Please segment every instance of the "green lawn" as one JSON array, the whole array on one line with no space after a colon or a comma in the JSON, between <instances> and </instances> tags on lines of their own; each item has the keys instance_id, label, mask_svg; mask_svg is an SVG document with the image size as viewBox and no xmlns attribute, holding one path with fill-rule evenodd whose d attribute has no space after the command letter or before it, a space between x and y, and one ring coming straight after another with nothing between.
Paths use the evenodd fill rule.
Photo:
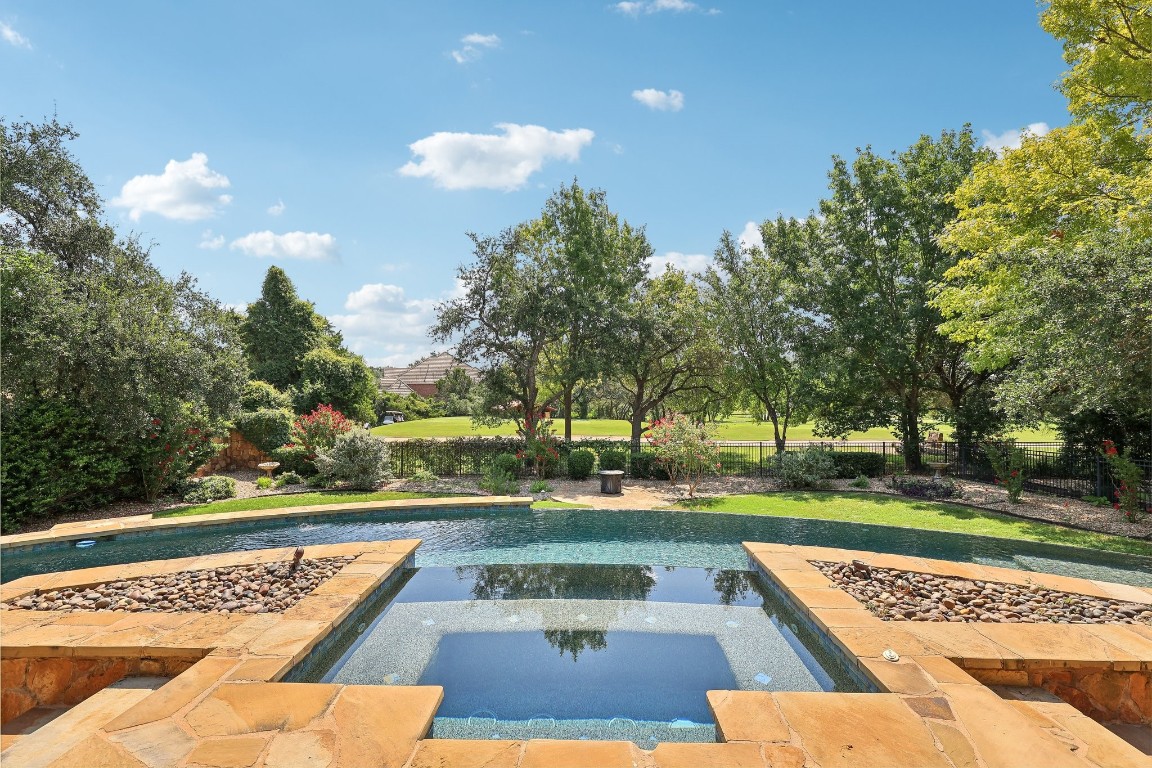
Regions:
<instances>
[{"instance_id":1,"label":"green lawn","mask_svg":"<svg viewBox=\"0 0 1152 768\"><path fill-rule=\"evenodd\" d=\"M833 520L983 535L1077 546L1109 551L1152 556L1152 544L1131 539L1071 529L1045 523L1035 522L952 504L919 501L879 494L828 492L778 492L766 494L737 495L681 502L678 507L705 511Z\"/></svg>"},{"instance_id":2,"label":"green lawn","mask_svg":"<svg viewBox=\"0 0 1152 768\"><path fill-rule=\"evenodd\" d=\"M374 435L403 438L440 438L470 436L515 436L515 426L511 421L496 427L473 427L470 417L442 417L403 422L398 424L376 427L371 430ZM716 437L721 440L770 441L774 438L771 423L757 423L745 417L735 416L716 425ZM573 420L573 437L616 437L625 438L630 435L630 424L623 420ZM847 439L861 441L891 441L897 439L888 429L875 428L867 431L850 434ZM1043 428L1010 433L1019 440L1049 442L1057 439L1053 429ZM788 440L819 440L813 433L814 424L791 425L788 431ZM563 427L562 419L554 422L555 431L562 433ZM952 430L944 426L941 431L947 438Z\"/></svg>"},{"instance_id":3,"label":"green lawn","mask_svg":"<svg viewBox=\"0 0 1152 768\"><path fill-rule=\"evenodd\" d=\"M388 491L370 492L346 491L318 491L295 494L279 494L241 499L224 500L210 503L172 509L156 513L154 517L179 517L197 515L330 504L425 498L439 498L461 494L448 494Z\"/></svg>"}]
</instances>

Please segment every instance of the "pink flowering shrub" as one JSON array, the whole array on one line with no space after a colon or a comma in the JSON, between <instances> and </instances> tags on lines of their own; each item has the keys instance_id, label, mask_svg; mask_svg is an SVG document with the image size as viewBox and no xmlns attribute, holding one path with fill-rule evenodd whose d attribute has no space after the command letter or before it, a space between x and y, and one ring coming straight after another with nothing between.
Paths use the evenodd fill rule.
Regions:
<instances>
[{"instance_id":1,"label":"pink flowering shrub","mask_svg":"<svg viewBox=\"0 0 1152 768\"><path fill-rule=\"evenodd\" d=\"M685 415L674 413L651 424L648 430L648 441L653 446L658 462L666 469L672 485L683 479L688 485L689 497L694 497L695 491L706 475L718 473L720 467L718 450L709 428Z\"/></svg>"}]
</instances>

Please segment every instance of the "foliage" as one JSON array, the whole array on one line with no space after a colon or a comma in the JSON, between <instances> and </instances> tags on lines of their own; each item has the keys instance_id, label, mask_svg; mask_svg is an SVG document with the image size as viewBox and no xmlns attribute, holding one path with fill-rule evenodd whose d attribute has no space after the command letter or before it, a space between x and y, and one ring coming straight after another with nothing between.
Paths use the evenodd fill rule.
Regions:
<instances>
[{"instance_id":1,"label":"foliage","mask_svg":"<svg viewBox=\"0 0 1152 768\"><path fill-rule=\"evenodd\" d=\"M375 438L364 429L353 429L337 435L333 447L319 452L314 461L321 476L343 482L351 489L370 490L392 478L388 443L381 439Z\"/></svg>"},{"instance_id":2,"label":"foliage","mask_svg":"<svg viewBox=\"0 0 1152 768\"><path fill-rule=\"evenodd\" d=\"M1010 503L1020 503L1025 479L1024 471L1025 463L1025 456L1023 450L1016 447L1014 439L983 443L984 451L993 469L995 476L995 483L1004 487Z\"/></svg>"},{"instance_id":3,"label":"foliage","mask_svg":"<svg viewBox=\"0 0 1152 768\"><path fill-rule=\"evenodd\" d=\"M176 403L171 405L158 415L140 424L141 441L134 448L131 462L137 468L145 500L154 500L166 487L185 478L218 452L218 446L211 441L214 434L213 427L205 415L186 403Z\"/></svg>"},{"instance_id":4,"label":"foliage","mask_svg":"<svg viewBox=\"0 0 1152 768\"><path fill-rule=\"evenodd\" d=\"M170 425L192 412L214 429L234 412L247 372L234 314L200 291L188 274L169 281L151 264L149 250L134 237L122 237L102 219L101 198L65 146L77 133L54 119L41 125L0 123L0 281L0 366L4 373L4 397L0 404L6 429L44 404L56 402L84 415L84 424L99 430L102 455L123 464L131 473L114 481L102 470L76 477L76 488L89 488L96 498L157 492L159 458L143 426L156 417ZM37 467L19 468L23 456L6 451L7 473L13 478L37 475ZM64 442L50 462L67 467L71 461ZM89 484L99 476L110 482L101 492ZM29 455L54 456L54 448L49 445ZM68 506L72 491L61 496L61 511ZM14 507L6 515L22 514Z\"/></svg>"},{"instance_id":5,"label":"foliage","mask_svg":"<svg viewBox=\"0 0 1152 768\"><path fill-rule=\"evenodd\" d=\"M638 449L646 416L673 397L708 390L723 367L723 356L714 332L709 328L699 286L682 272L670 266L662 274L644 281L629 306L623 330L627 352L620 361L618 379L628 396L632 446Z\"/></svg>"},{"instance_id":6,"label":"foliage","mask_svg":"<svg viewBox=\"0 0 1152 768\"><path fill-rule=\"evenodd\" d=\"M284 409L262 409L256 411L239 413L233 420L235 428L247 439L263 452L269 453L291 441L294 421L292 411Z\"/></svg>"},{"instance_id":7,"label":"foliage","mask_svg":"<svg viewBox=\"0 0 1152 768\"><path fill-rule=\"evenodd\" d=\"M835 477L845 479L859 476L872 477L879 477L884 474L886 467L885 456L879 453L862 451L830 451L829 454L835 469Z\"/></svg>"},{"instance_id":8,"label":"foliage","mask_svg":"<svg viewBox=\"0 0 1152 768\"><path fill-rule=\"evenodd\" d=\"M437 391L434 399L441 404L444 415L449 416L468 416L472 414L478 401L478 388L463 367L454 367L436 383Z\"/></svg>"},{"instance_id":9,"label":"foliage","mask_svg":"<svg viewBox=\"0 0 1152 768\"><path fill-rule=\"evenodd\" d=\"M293 426L292 437L293 443L301 445L313 453L332 448L340 435L353 430L355 425L331 405L324 404L318 406L310 413L297 417Z\"/></svg>"},{"instance_id":10,"label":"foliage","mask_svg":"<svg viewBox=\"0 0 1152 768\"><path fill-rule=\"evenodd\" d=\"M280 488L291 485L296 485L304 483L304 478L296 472L292 471L284 471L276 477L275 483L275 487Z\"/></svg>"},{"instance_id":11,"label":"foliage","mask_svg":"<svg viewBox=\"0 0 1152 768\"><path fill-rule=\"evenodd\" d=\"M1101 507L1105 506L1109 504L1109 499L1103 496L1089 495L1091 494L1081 496L1081 500L1094 505L1094 506Z\"/></svg>"},{"instance_id":12,"label":"foliage","mask_svg":"<svg viewBox=\"0 0 1152 768\"><path fill-rule=\"evenodd\" d=\"M764 247L743 245L727 231L723 233L713 264L702 277L707 286L706 302L710 324L729 353L728 362L736 387L749 395L772 424L777 451L784 452L789 424L805 421L815 403L815 382L824 358L818 327L812 315L799 311L803 287L800 274L791 265L808 262L807 252L818 242L817 222L813 217L802 222L781 217L774 222L766 221L759 227Z\"/></svg>"},{"instance_id":13,"label":"foliage","mask_svg":"<svg viewBox=\"0 0 1152 768\"><path fill-rule=\"evenodd\" d=\"M307 478L316 475L317 471L314 461L316 455L315 451L301 444L289 443L270 452L271 459L280 463L279 470L286 474L293 474Z\"/></svg>"},{"instance_id":14,"label":"foliage","mask_svg":"<svg viewBox=\"0 0 1152 768\"><path fill-rule=\"evenodd\" d=\"M257 488L261 490L266 490L272 487L274 483L271 477L261 476L256 479L255 483Z\"/></svg>"},{"instance_id":15,"label":"foliage","mask_svg":"<svg viewBox=\"0 0 1152 768\"><path fill-rule=\"evenodd\" d=\"M1114 489L1114 509L1122 511L1126 520L1130 522L1137 522L1144 516L1140 498L1140 488L1144 480L1144 472L1132 459L1131 449L1127 449L1122 454L1111 440L1105 440L1102 447L1102 453L1106 460Z\"/></svg>"},{"instance_id":16,"label":"foliage","mask_svg":"<svg viewBox=\"0 0 1152 768\"><path fill-rule=\"evenodd\" d=\"M117 479L127 471L126 461L112 450L100 425L91 417L64 401L45 399L16 410L5 411L3 427L3 450L0 454L0 486L3 490L0 506L0 528L5 534L13 532L25 519L99 506L112 500Z\"/></svg>"},{"instance_id":17,"label":"foliage","mask_svg":"<svg viewBox=\"0 0 1152 768\"><path fill-rule=\"evenodd\" d=\"M378 424L383 422L387 411L399 411L403 413L406 422L416 421L421 419L442 417L444 408L442 403L438 401L425 399L414 393L407 395L400 395L383 391L376 392L373 404L374 423Z\"/></svg>"},{"instance_id":18,"label":"foliage","mask_svg":"<svg viewBox=\"0 0 1152 768\"><path fill-rule=\"evenodd\" d=\"M622 471L627 469L628 458L628 454L621 450L613 448L600 451L598 458L600 470L615 470Z\"/></svg>"},{"instance_id":19,"label":"foliage","mask_svg":"<svg viewBox=\"0 0 1152 768\"><path fill-rule=\"evenodd\" d=\"M870 487L870 482L867 476L861 474L848 484L852 487L862 489L866 489Z\"/></svg>"},{"instance_id":20,"label":"foliage","mask_svg":"<svg viewBox=\"0 0 1152 768\"><path fill-rule=\"evenodd\" d=\"M291 397L267 382L258 380L249 380L244 386L239 403L241 410L250 412L266 410L290 409L292 405Z\"/></svg>"},{"instance_id":21,"label":"foliage","mask_svg":"<svg viewBox=\"0 0 1152 768\"><path fill-rule=\"evenodd\" d=\"M836 468L830 452L814 447L810 447L802 451L789 451L776 454L773 475L783 486L790 488L810 488L819 486L822 482L836 476Z\"/></svg>"},{"instance_id":22,"label":"foliage","mask_svg":"<svg viewBox=\"0 0 1152 768\"><path fill-rule=\"evenodd\" d=\"M236 497L236 482L232 477L213 475L192 481L190 490L185 493L183 501L198 504Z\"/></svg>"},{"instance_id":23,"label":"foliage","mask_svg":"<svg viewBox=\"0 0 1152 768\"><path fill-rule=\"evenodd\" d=\"M694 497L695 490L706 475L715 474L720 467L716 444L709 427L682 414L673 414L652 423L649 429L649 439L658 461L668 473L670 482L674 484L683 479L688 485L689 498Z\"/></svg>"},{"instance_id":24,"label":"foliage","mask_svg":"<svg viewBox=\"0 0 1152 768\"><path fill-rule=\"evenodd\" d=\"M520 434L525 439L525 447L516 454L517 458L531 463L536 478L550 477L560 458L559 443L552 429L552 421L545 412L539 414L526 414L518 421Z\"/></svg>"},{"instance_id":25,"label":"foliage","mask_svg":"<svg viewBox=\"0 0 1152 768\"><path fill-rule=\"evenodd\" d=\"M630 455L628 471L630 476L636 479L670 480L671 476L665 467L654 453L637 452Z\"/></svg>"},{"instance_id":26,"label":"foliage","mask_svg":"<svg viewBox=\"0 0 1152 768\"><path fill-rule=\"evenodd\" d=\"M302 381L295 394L297 412L306 412L321 404L328 404L362 422L371 422L375 416L373 408L377 393L376 379L360 355L325 347L309 350L300 360L300 373Z\"/></svg>"},{"instance_id":27,"label":"foliage","mask_svg":"<svg viewBox=\"0 0 1152 768\"><path fill-rule=\"evenodd\" d=\"M488 492L493 495L513 495L519 492L519 485L514 475L493 462L479 482L479 488Z\"/></svg>"},{"instance_id":28,"label":"foliage","mask_svg":"<svg viewBox=\"0 0 1152 768\"><path fill-rule=\"evenodd\" d=\"M418 484L427 484L436 482L440 479L436 475L424 468L418 468L409 474L407 478L410 482Z\"/></svg>"},{"instance_id":29,"label":"foliage","mask_svg":"<svg viewBox=\"0 0 1152 768\"><path fill-rule=\"evenodd\" d=\"M545 493L550 493L555 490L552 485L547 482L547 480L538 479L533 481L530 485L530 491L533 495Z\"/></svg>"},{"instance_id":30,"label":"foliage","mask_svg":"<svg viewBox=\"0 0 1152 768\"><path fill-rule=\"evenodd\" d=\"M270 383L281 391L302 383L301 359L311 350L324 347L339 348L342 340L324 318L315 312L313 303L299 298L291 280L280 267L270 266L263 281L260 299L248 305L241 329L245 349L254 377Z\"/></svg>"},{"instance_id":31,"label":"foliage","mask_svg":"<svg viewBox=\"0 0 1152 768\"><path fill-rule=\"evenodd\" d=\"M591 475L595 462L595 455L592 451L585 449L577 449L568 454L567 463L568 476L573 480L585 480Z\"/></svg>"},{"instance_id":32,"label":"foliage","mask_svg":"<svg viewBox=\"0 0 1152 768\"><path fill-rule=\"evenodd\" d=\"M522 457L513 454L505 453L494 455L489 466L509 475L513 478L518 478L522 472L524 467Z\"/></svg>"},{"instance_id":33,"label":"foliage","mask_svg":"<svg viewBox=\"0 0 1152 768\"><path fill-rule=\"evenodd\" d=\"M906 496L931 500L936 500L961 497L961 488L948 478L935 479L909 475L892 475L889 481L889 487Z\"/></svg>"}]
</instances>

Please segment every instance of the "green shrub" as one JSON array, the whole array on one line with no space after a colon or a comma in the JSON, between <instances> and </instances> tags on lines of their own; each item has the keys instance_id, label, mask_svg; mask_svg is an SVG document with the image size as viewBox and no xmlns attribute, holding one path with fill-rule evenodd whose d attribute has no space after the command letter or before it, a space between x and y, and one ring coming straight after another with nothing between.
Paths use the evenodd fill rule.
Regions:
<instances>
[{"instance_id":1,"label":"green shrub","mask_svg":"<svg viewBox=\"0 0 1152 768\"><path fill-rule=\"evenodd\" d=\"M354 429L338 436L332 449L318 454L314 462L320 474L346 483L350 488L370 490L392 477L389 456L389 447L385 441L374 437L366 430Z\"/></svg>"},{"instance_id":2,"label":"green shrub","mask_svg":"<svg viewBox=\"0 0 1152 768\"><path fill-rule=\"evenodd\" d=\"M618 449L608 449L600 452L599 457L599 470L627 470L628 455L626 452Z\"/></svg>"},{"instance_id":3,"label":"green shrub","mask_svg":"<svg viewBox=\"0 0 1152 768\"><path fill-rule=\"evenodd\" d=\"M304 480L299 474L293 471L288 471L281 474L275 479L275 487L280 488L290 485L302 484Z\"/></svg>"},{"instance_id":4,"label":"green shrub","mask_svg":"<svg viewBox=\"0 0 1152 768\"><path fill-rule=\"evenodd\" d=\"M2 493L0 504L0 528L5 533L11 532L26 518L44 516L99 506L115 499L118 478L129 469L118 452L108 445L103 430L87 415L67 404L55 401L42 401L16 412L6 411L3 418L3 449L0 458L0 486Z\"/></svg>"},{"instance_id":5,"label":"green shrub","mask_svg":"<svg viewBox=\"0 0 1152 768\"><path fill-rule=\"evenodd\" d=\"M282 392L268 382L257 380L250 380L245 385L240 400L240 407L242 411L249 412L264 410L277 410L290 409L292 405L291 397L287 394Z\"/></svg>"},{"instance_id":6,"label":"green shrub","mask_svg":"<svg viewBox=\"0 0 1152 768\"><path fill-rule=\"evenodd\" d=\"M414 483L424 483L424 484L437 482L439 479L436 475L422 467L415 470L409 474L407 479Z\"/></svg>"},{"instance_id":7,"label":"green shrub","mask_svg":"<svg viewBox=\"0 0 1152 768\"><path fill-rule=\"evenodd\" d=\"M236 493L236 481L230 477L213 475L192 481L192 487L184 496L184 501L191 503L203 503L235 497Z\"/></svg>"},{"instance_id":8,"label":"green shrub","mask_svg":"<svg viewBox=\"0 0 1152 768\"><path fill-rule=\"evenodd\" d=\"M261 476L255 482L257 488L261 490L266 490L272 487L274 483L271 477Z\"/></svg>"},{"instance_id":9,"label":"green shrub","mask_svg":"<svg viewBox=\"0 0 1152 768\"><path fill-rule=\"evenodd\" d=\"M848 484L852 487L862 489L866 489L870 487L870 483L868 477L860 475Z\"/></svg>"},{"instance_id":10,"label":"green shrub","mask_svg":"<svg viewBox=\"0 0 1152 768\"><path fill-rule=\"evenodd\" d=\"M961 496L960 488L951 479L945 478L937 479L924 477L893 475L889 482L889 486L903 495L915 498L934 500L953 498L957 498Z\"/></svg>"},{"instance_id":11,"label":"green shrub","mask_svg":"<svg viewBox=\"0 0 1152 768\"><path fill-rule=\"evenodd\" d=\"M834 451L828 452L831 457L837 478L846 479L862 476L869 477L880 477L884 475L886 461L883 454L872 452L855 452Z\"/></svg>"},{"instance_id":12,"label":"green shrub","mask_svg":"<svg viewBox=\"0 0 1152 768\"><path fill-rule=\"evenodd\" d=\"M791 488L808 488L817 486L823 481L836 476L836 469L830 453L814 447L798 452L788 452L777 454L775 461L774 473L777 479L784 485Z\"/></svg>"},{"instance_id":13,"label":"green shrub","mask_svg":"<svg viewBox=\"0 0 1152 768\"><path fill-rule=\"evenodd\" d=\"M630 476L637 479L668 480L669 476L667 470L656 455L644 453L635 453L630 456Z\"/></svg>"},{"instance_id":14,"label":"green shrub","mask_svg":"<svg viewBox=\"0 0 1152 768\"><path fill-rule=\"evenodd\" d=\"M545 480L539 479L533 481L530 486L530 493L535 494L550 493L555 489Z\"/></svg>"},{"instance_id":15,"label":"green shrub","mask_svg":"<svg viewBox=\"0 0 1152 768\"><path fill-rule=\"evenodd\" d=\"M240 413L234 420L235 428L247 439L263 452L270 454L278 448L290 442L293 425L293 415L291 411L280 409L262 409L260 410Z\"/></svg>"},{"instance_id":16,"label":"green shrub","mask_svg":"<svg viewBox=\"0 0 1152 768\"><path fill-rule=\"evenodd\" d=\"M1082 501L1092 504L1098 507L1103 507L1109 505L1109 501L1106 497L1093 495L1083 495L1081 498Z\"/></svg>"},{"instance_id":17,"label":"green shrub","mask_svg":"<svg viewBox=\"0 0 1152 768\"><path fill-rule=\"evenodd\" d=\"M271 451L270 455L273 460L280 463L279 470L284 473L293 473L306 478L317 475L317 469L314 462L315 455L313 451L305 446L298 444L288 444Z\"/></svg>"},{"instance_id":18,"label":"green shrub","mask_svg":"<svg viewBox=\"0 0 1152 768\"><path fill-rule=\"evenodd\" d=\"M582 480L586 479L591 475L595 460L595 456L590 450L584 449L578 449L573 451L568 455L567 462L567 469L569 477L573 480Z\"/></svg>"},{"instance_id":19,"label":"green shrub","mask_svg":"<svg viewBox=\"0 0 1152 768\"><path fill-rule=\"evenodd\" d=\"M506 453L502 453L494 456L489 467L497 469L509 475L514 479L519 477L524 472L524 462L514 454Z\"/></svg>"},{"instance_id":20,"label":"green shrub","mask_svg":"<svg viewBox=\"0 0 1152 768\"><path fill-rule=\"evenodd\" d=\"M306 478L305 483L308 487L324 489L333 488L337 481L332 477L318 473Z\"/></svg>"},{"instance_id":21,"label":"green shrub","mask_svg":"<svg viewBox=\"0 0 1152 768\"><path fill-rule=\"evenodd\" d=\"M495 495L513 495L519 492L519 484L513 475L493 462L489 467L486 473L479 483L479 488Z\"/></svg>"}]
</instances>

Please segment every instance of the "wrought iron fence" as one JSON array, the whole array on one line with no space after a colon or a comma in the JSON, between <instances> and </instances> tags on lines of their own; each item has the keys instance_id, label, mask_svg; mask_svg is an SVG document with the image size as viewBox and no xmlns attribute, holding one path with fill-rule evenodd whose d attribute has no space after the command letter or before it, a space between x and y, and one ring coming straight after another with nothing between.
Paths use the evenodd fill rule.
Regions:
<instances>
[{"instance_id":1,"label":"wrought iron fence","mask_svg":"<svg viewBox=\"0 0 1152 768\"><path fill-rule=\"evenodd\" d=\"M1026 491L1077 498L1090 495L1111 501L1115 490L1106 462L1095 448L1040 442L1015 444L1023 453ZM391 442L393 471L399 477L407 477L420 468L442 477L481 475L498 453L514 453L524 446L519 438L462 438L446 440L412 440ZM926 467L938 466L950 476L991 484L995 476L983 448L946 441L921 443L921 462ZM777 452L775 442L719 442L718 451L722 474L732 476L770 478L776 474ZM901 473L907 470L901 444L895 441L846 442L838 441L789 441L784 447L789 451L799 451L814 447L837 453L872 453L880 456L884 474ZM608 439L577 439L562 446L557 475L565 475L567 453L583 447L597 453L610 449L631 453L628 442ZM1137 460L1144 473L1140 496L1146 508L1152 506L1152 460ZM652 462L630 462L629 470L648 471ZM654 449L646 443L640 447L640 454L652 455Z\"/></svg>"}]
</instances>

